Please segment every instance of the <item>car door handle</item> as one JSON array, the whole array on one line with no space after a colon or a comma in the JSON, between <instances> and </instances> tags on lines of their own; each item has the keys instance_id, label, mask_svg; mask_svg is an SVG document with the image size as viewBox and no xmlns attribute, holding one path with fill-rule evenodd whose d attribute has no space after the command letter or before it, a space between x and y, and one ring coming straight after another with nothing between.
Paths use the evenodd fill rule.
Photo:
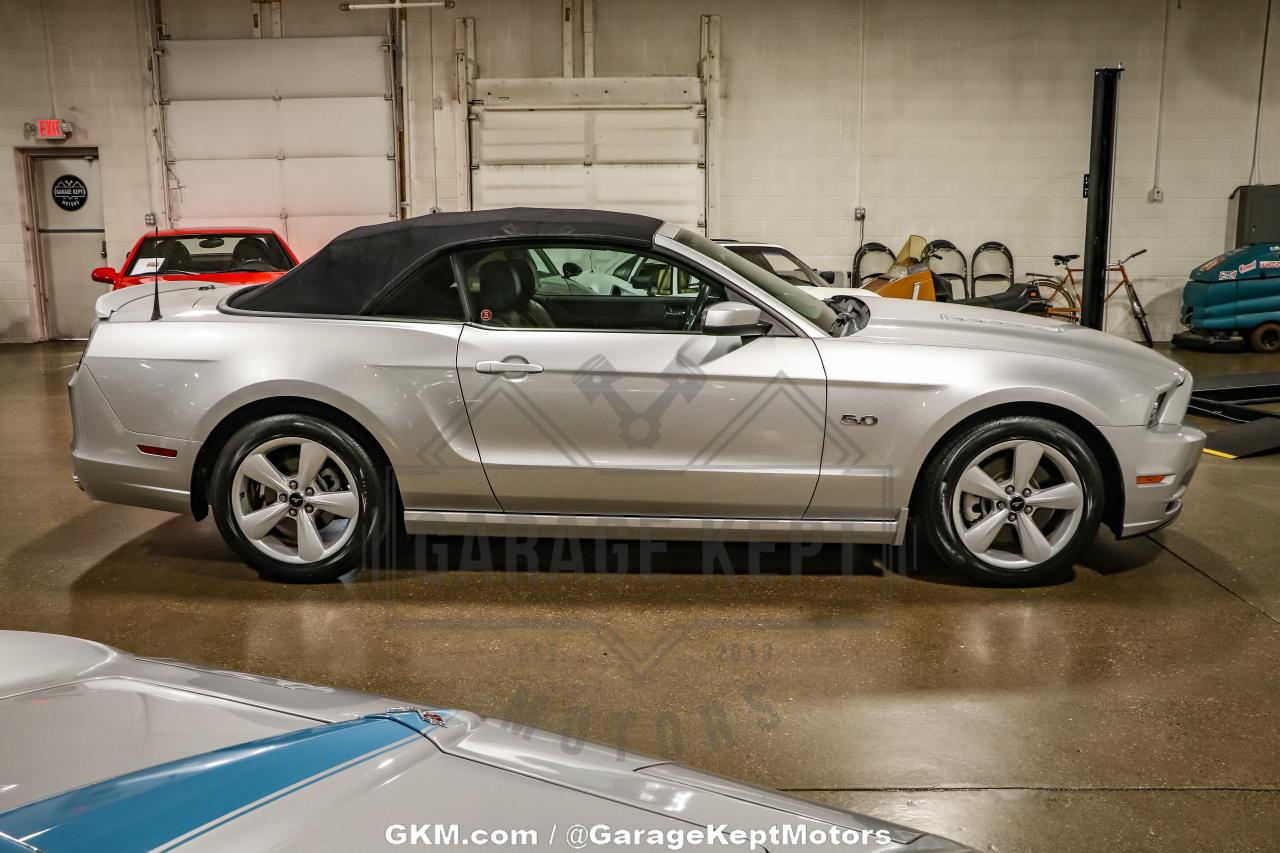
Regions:
<instances>
[{"instance_id":1,"label":"car door handle","mask_svg":"<svg viewBox=\"0 0 1280 853\"><path fill-rule=\"evenodd\" d=\"M519 362L495 361L480 361L475 366L477 373L488 374L519 373L528 374L542 373L544 369L542 365Z\"/></svg>"}]
</instances>

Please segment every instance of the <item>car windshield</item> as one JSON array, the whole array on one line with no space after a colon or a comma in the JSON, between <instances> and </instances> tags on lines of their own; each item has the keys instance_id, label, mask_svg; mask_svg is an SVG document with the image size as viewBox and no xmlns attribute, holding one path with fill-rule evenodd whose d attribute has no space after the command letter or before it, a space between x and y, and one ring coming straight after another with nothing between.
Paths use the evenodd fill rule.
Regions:
<instances>
[{"instance_id":1,"label":"car windshield","mask_svg":"<svg viewBox=\"0 0 1280 853\"><path fill-rule=\"evenodd\" d=\"M144 239L125 275L135 276L155 273L182 274L205 274L237 271L248 272L286 271L295 265L274 234L265 233L239 234L209 233L186 235L149 237Z\"/></svg>"},{"instance_id":2,"label":"car windshield","mask_svg":"<svg viewBox=\"0 0 1280 853\"><path fill-rule=\"evenodd\" d=\"M678 242L724 265L833 336L844 334L846 324L841 321L841 316L828 304L800 290L775 274L744 258L727 248L687 229L681 229L675 237Z\"/></svg>"}]
</instances>

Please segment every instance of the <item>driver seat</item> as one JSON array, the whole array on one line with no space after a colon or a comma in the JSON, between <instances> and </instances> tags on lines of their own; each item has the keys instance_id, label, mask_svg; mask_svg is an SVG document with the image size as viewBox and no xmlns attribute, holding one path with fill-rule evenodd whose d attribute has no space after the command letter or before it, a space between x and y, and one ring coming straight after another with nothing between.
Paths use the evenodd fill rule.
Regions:
<instances>
[{"instance_id":1,"label":"driver seat","mask_svg":"<svg viewBox=\"0 0 1280 853\"><path fill-rule=\"evenodd\" d=\"M479 269L480 292L479 297L479 309L491 311L491 318L482 321L485 325L516 328L554 328L555 326L545 308L532 299L536 280L532 267L527 260L516 258L507 260L494 260L483 263Z\"/></svg>"},{"instance_id":2,"label":"driver seat","mask_svg":"<svg viewBox=\"0 0 1280 853\"><path fill-rule=\"evenodd\" d=\"M240 240L236 245L232 254L232 265L237 267L254 262L267 262L266 250L261 241L256 238L248 237Z\"/></svg>"}]
</instances>

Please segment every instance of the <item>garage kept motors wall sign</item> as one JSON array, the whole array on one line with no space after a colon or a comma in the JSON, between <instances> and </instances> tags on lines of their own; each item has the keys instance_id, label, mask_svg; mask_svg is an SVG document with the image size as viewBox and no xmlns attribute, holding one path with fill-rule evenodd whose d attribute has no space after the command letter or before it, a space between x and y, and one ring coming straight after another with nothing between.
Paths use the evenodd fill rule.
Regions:
<instances>
[{"instance_id":1,"label":"garage kept motors wall sign","mask_svg":"<svg viewBox=\"0 0 1280 853\"><path fill-rule=\"evenodd\" d=\"M56 204L63 209L69 211L76 211L83 207L87 200L87 187L83 180L76 176L67 174L61 176L54 181L52 187L52 197Z\"/></svg>"}]
</instances>

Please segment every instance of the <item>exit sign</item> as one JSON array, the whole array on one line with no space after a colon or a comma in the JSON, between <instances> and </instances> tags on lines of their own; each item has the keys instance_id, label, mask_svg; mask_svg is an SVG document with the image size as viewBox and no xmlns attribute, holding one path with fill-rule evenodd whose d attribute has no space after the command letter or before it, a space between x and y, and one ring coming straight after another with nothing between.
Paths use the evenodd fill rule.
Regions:
<instances>
[{"instance_id":1,"label":"exit sign","mask_svg":"<svg viewBox=\"0 0 1280 853\"><path fill-rule=\"evenodd\" d=\"M66 139L66 129L62 120L56 119L42 119L37 121L37 139L58 140Z\"/></svg>"}]
</instances>

